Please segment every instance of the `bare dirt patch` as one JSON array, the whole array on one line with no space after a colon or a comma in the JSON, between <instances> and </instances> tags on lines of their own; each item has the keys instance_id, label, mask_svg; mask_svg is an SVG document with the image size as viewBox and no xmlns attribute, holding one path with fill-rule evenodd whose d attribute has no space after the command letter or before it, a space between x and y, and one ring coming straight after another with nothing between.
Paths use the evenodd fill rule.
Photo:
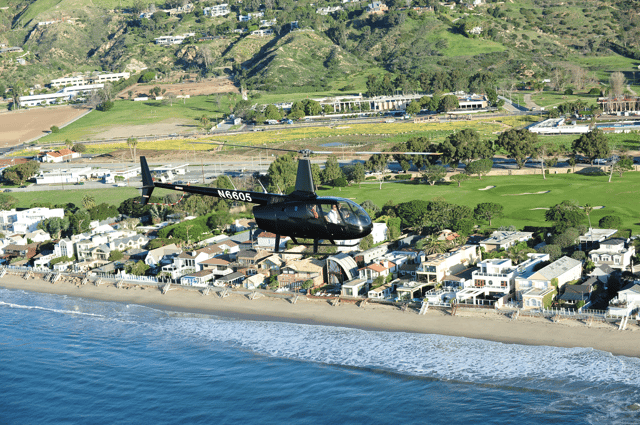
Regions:
<instances>
[{"instance_id":1,"label":"bare dirt patch","mask_svg":"<svg viewBox=\"0 0 640 425\"><path fill-rule=\"evenodd\" d=\"M60 127L68 123L88 111L84 108L78 108L70 106L60 106L58 107L52 107L11 111L0 113L0 147L6 147L15 146L47 133L51 130L49 129L54 125Z\"/></svg>"},{"instance_id":2,"label":"bare dirt patch","mask_svg":"<svg viewBox=\"0 0 640 425\"><path fill-rule=\"evenodd\" d=\"M182 133L186 131L197 129L197 125L193 124L193 120L185 119L172 119L156 123L136 125L115 125L108 129L100 132L90 137L92 138L109 140L110 139L125 137L137 137L167 135L174 133Z\"/></svg>"},{"instance_id":3,"label":"bare dirt patch","mask_svg":"<svg viewBox=\"0 0 640 425\"><path fill-rule=\"evenodd\" d=\"M118 94L118 98L123 99L129 99L128 92L132 91L134 97L141 95L147 95L152 88L156 86L166 90L166 93L172 93L178 95L187 95L192 96L231 93L239 93L239 89L234 84L230 78L218 78L208 79L197 82L188 80L181 83L170 83L154 82L142 84L136 84L124 90Z\"/></svg>"}]
</instances>

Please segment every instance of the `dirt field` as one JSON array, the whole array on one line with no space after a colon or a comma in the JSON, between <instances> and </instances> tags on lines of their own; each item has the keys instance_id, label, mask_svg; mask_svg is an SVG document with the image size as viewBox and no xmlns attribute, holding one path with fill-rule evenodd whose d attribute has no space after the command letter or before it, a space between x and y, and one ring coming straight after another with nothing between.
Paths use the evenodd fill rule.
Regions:
<instances>
[{"instance_id":1,"label":"dirt field","mask_svg":"<svg viewBox=\"0 0 640 425\"><path fill-rule=\"evenodd\" d=\"M187 80L182 83L169 84L160 82L154 82L143 84L136 84L124 90L118 94L118 98L123 99L129 99L128 92L132 91L134 97L142 95L148 94L150 89L156 86L166 90L167 93L172 93L178 95L189 95L191 96L230 93L239 93L239 89L235 86L231 80L227 78L215 78L196 82L192 80Z\"/></svg>"},{"instance_id":2,"label":"dirt field","mask_svg":"<svg viewBox=\"0 0 640 425\"><path fill-rule=\"evenodd\" d=\"M32 139L43 134L48 133L51 127L55 125L60 127L85 113L87 109L68 106L61 106L59 107L38 108L34 109L12 111L0 113L0 147L5 147L14 146Z\"/></svg>"}]
</instances>

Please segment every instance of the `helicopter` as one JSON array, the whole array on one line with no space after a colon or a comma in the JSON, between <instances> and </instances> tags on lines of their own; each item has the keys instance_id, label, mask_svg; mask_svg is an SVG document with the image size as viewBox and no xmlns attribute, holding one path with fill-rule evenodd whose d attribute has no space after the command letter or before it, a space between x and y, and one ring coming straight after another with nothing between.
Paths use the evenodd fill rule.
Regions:
<instances>
[{"instance_id":1,"label":"helicopter","mask_svg":"<svg viewBox=\"0 0 640 425\"><path fill-rule=\"evenodd\" d=\"M298 150L270 149L289 152L297 152L303 157L299 158L294 192L287 195L237 190L155 182L152 177L145 156L140 157L141 171L143 184L140 204L144 205L148 203L154 188L161 188L216 197L227 200L247 202L257 204L252 210L257 226L261 229L276 235L275 252L279 252L281 236L289 236L295 244L303 244L298 242L298 238L313 239L313 251L316 255L320 245L320 241L327 240L334 246L336 240L355 240L363 238L370 234L373 228L372 220L364 209L352 200L333 196L318 197L314 189L310 158L310 154L330 154L334 152L312 151L308 149ZM381 154L389 152L362 152L358 154ZM420 153L406 152L405 154L434 155L431 153ZM251 147L235 145L241 147Z\"/></svg>"}]
</instances>

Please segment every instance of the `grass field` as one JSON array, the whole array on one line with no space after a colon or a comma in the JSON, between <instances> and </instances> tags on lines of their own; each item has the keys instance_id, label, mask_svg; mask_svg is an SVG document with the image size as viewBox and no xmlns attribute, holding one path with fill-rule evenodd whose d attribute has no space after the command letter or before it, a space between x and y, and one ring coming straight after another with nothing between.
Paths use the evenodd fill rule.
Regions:
<instances>
[{"instance_id":1,"label":"grass field","mask_svg":"<svg viewBox=\"0 0 640 425\"><path fill-rule=\"evenodd\" d=\"M33 203L38 202L56 204L69 203L73 203L77 206L82 206L82 199L87 193L95 198L96 204L106 203L112 205L118 205L125 200L140 195L140 191L135 188L125 187L123 188L115 188L95 190L83 189L72 189L61 191L45 191L23 192L13 192L9 194L18 200L17 208L27 208Z\"/></svg>"},{"instance_id":2,"label":"grass field","mask_svg":"<svg viewBox=\"0 0 640 425\"><path fill-rule=\"evenodd\" d=\"M640 189L640 173L625 173L622 178L614 177L611 183L607 183L608 176L586 176L575 174L565 174L549 175L545 181L541 175L523 176L506 176L484 177L481 181L475 178L463 183L460 188L455 184L447 184L432 186L426 184L404 183L385 183L380 191L378 184L362 184L362 187L352 186L341 190L324 188L318 192L319 196L337 196L352 199L359 203L370 199L380 207L390 200L397 204L415 199L429 200L439 196L449 202L474 208L480 202L495 202L504 206L504 216L492 222L493 227L514 225L521 230L525 226L547 226L551 224L544 220L545 210L534 210L534 208L549 208L565 200L577 201L580 205L604 206L604 209L592 210L591 221L596 228L599 219L606 215L616 215L622 219L624 228L632 229L634 234L640 233L640 197L636 196ZM535 193L549 190L543 194L517 195L524 193ZM496 186L488 190L478 190L489 186Z\"/></svg>"}]
</instances>

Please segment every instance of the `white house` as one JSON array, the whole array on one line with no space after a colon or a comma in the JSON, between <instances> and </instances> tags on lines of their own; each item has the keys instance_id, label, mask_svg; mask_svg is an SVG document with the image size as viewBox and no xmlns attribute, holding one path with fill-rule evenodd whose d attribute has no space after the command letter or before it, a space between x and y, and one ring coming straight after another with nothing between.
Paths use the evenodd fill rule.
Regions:
<instances>
[{"instance_id":1,"label":"white house","mask_svg":"<svg viewBox=\"0 0 640 425\"><path fill-rule=\"evenodd\" d=\"M543 306L543 299L555 289L551 281L557 280L557 287L559 289L568 282L579 279L582 274L582 262L565 256L564 256L543 268L519 279L516 289L517 299L522 302L523 308L539 308Z\"/></svg>"},{"instance_id":2,"label":"white house","mask_svg":"<svg viewBox=\"0 0 640 425\"><path fill-rule=\"evenodd\" d=\"M203 270L200 265L201 262L206 260L210 257L205 253L191 252L182 252L176 256L173 257L171 264L164 265L162 268L162 272L169 273L172 279L176 279L181 276L194 273ZM205 275L199 276L197 280L201 281Z\"/></svg>"},{"instance_id":3,"label":"white house","mask_svg":"<svg viewBox=\"0 0 640 425\"><path fill-rule=\"evenodd\" d=\"M433 254L426 256L422 255L420 267L416 271L419 280L425 280L429 282L439 282L443 279L445 275L453 274L468 268L471 264L475 264L480 259L478 255L478 250L476 245L464 245L459 247L452 249L445 253L439 254Z\"/></svg>"},{"instance_id":4,"label":"white house","mask_svg":"<svg viewBox=\"0 0 640 425\"><path fill-rule=\"evenodd\" d=\"M170 46L168 45L182 44L187 38L195 36L195 33L186 33L182 35L168 36L162 36L155 39L155 43L161 45Z\"/></svg>"},{"instance_id":5,"label":"white house","mask_svg":"<svg viewBox=\"0 0 640 425\"><path fill-rule=\"evenodd\" d=\"M341 295L351 297L358 297L367 294L367 291L371 282L366 279L361 277L343 283L341 289Z\"/></svg>"},{"instance_id":6,"label":"white house","mask_svg":"<svg viewBox=\"0 0 640 425\"><path fill-rule=\"evenodd\" d=\"M367 283L371 283L377 278L381 276L385 278L395 271L396 271L396 264L386 260L381 260L381 261L371 264L359 269L359 276L361 279L365 279Z\"/></svg>"},{"instance_id":7,"label":"white house","mask_svg":"<svg viewBox=\"0 0 640 425\"><path fill-rule=\"evenodd\" d=\"M631 314L632 312L640 307L640 284L634 282L626 286L618 292L618 295L609 304L608 311L611 315L624 316Z\"/></svg>"},{"instance_id":8,"label":"white house","mask_svg":"<svg viewBox=\"0 0 640 425\"><path fill-rule=\"evenodd\" d=\"M603 264L605 264L614 269L625 270L630 266L632 258L635 254L635 247L633 246L625 247L626 241L621 238L613 238L600 242L600 246L598 249L590 251L588 255L589 259L597 266Z\"/></svg>"},{"instance_id":9,"label":"white house","mask_svg":"<svg viewBox=\"0 0 640 425\"><path fill-rule=\"evenodd\" d=\"M21 211L17 211L13 209L9 211L0 211L0 231L12 233L23 234L37 230L39 223L47 219L55 217L60 218L64 218L64 209L60 208L51 209L47 208L33 208Z\"/></svg>"},{"instance_id":10,"label":"white house","mask_svg":"<svg viewBox=\"0 0 640 425\"><path fill-rule=\"evenodd\" d=\"M53 151L42 154L40 158L41 162L53 163L57 163L81 157L81 154L73 151L67 148L61 149L57 151Z\"/></svg>"},{"instance_id":11,"label":"white house","mask_svg":"<svg viewBox=\"0 0 640 425\"><path fill-rule=\"evenodd\" d=\"M275 250L276 236L274 233L263 231L257 237L257 247L264 249L271 250ZM287 236L280 237L279 249L282 250L286 247L286 242L291 238Z\"/></svg>"},{"instance_id":12,"label":"white house","mask_svg":"<svg viewBox=\"0 0 640 425\"><path fill-rule=\"evenodd\" d=\"M165 246L149 251L145 257L144 263L152 267L155 267L159 265L169 264L172 260L173 257L178 255L183 251L174 244L169 245Z\"/></svg>"},{"instance_id":13,"label":"white house","mask_svg":"<svg viewBox=\"0 0 640 425\"><path fill-rule=\"evenodd\" d=\"M382 300L382 299L386 299L391 297L391 291L392 287L391 283L387 283L374 289L369 290L368 294L368 298Z\"/></svg>"},{"instance_id":14,"label":"white house","mask_svg":"<svg viewBox=\"0 0 640 425\"><path fill-rule=\"evenodd\" d=\"M215 5L203 8L203 12L205 16L215 17L228 15L230 12L228 5L228 3L222 3L224 4Z\"/></svg>"}]
</instances>

